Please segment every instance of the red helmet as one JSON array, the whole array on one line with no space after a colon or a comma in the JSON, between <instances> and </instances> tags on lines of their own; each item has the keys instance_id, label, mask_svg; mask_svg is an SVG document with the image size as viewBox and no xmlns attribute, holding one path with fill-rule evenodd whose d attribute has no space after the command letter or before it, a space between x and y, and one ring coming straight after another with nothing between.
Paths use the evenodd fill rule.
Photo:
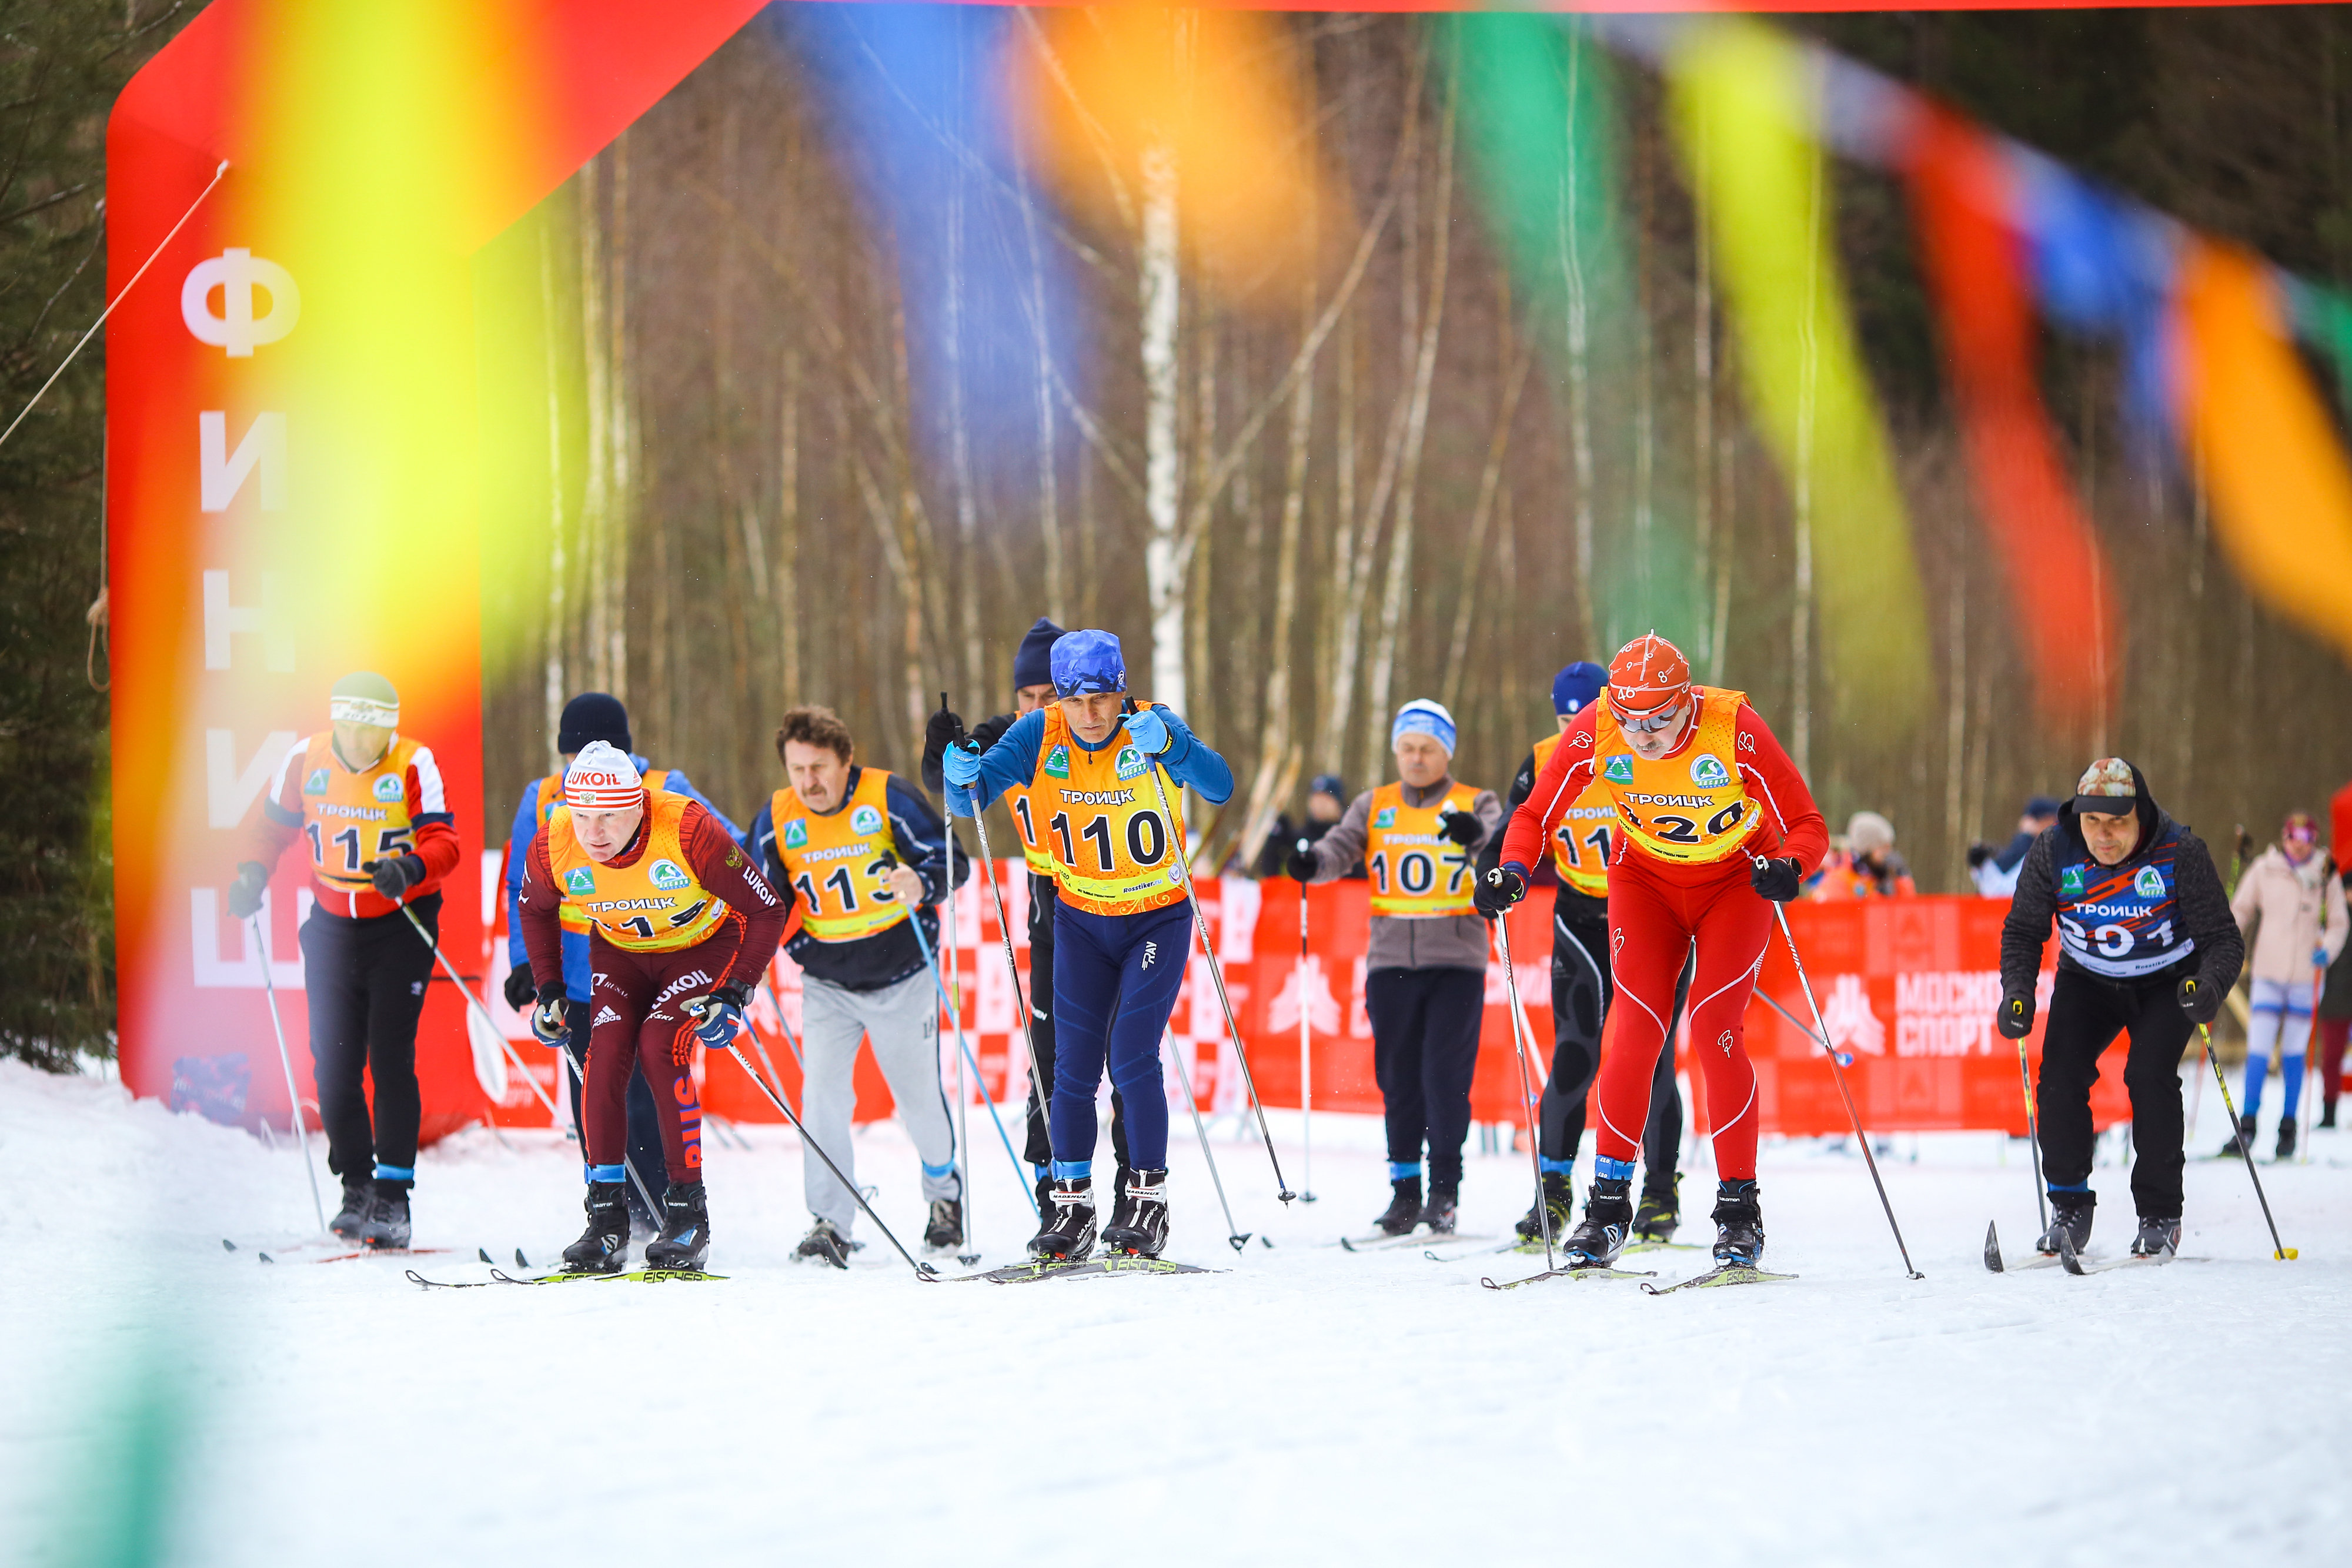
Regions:
<instances>
[{"instance_id":1,"label":"red helmet","mask_svg":"<svg viewBox=\"0 0 2352 1568\"><path fill-rule=\"evenodd\" d=\"M1609 670L1609 695L1612 708L1622 716L1640 717L1675 706L1687 695L1691 685L1689 662L1674 643L1653 632L1628 643L1614 657Z\"/></svg>"}]
</instances>

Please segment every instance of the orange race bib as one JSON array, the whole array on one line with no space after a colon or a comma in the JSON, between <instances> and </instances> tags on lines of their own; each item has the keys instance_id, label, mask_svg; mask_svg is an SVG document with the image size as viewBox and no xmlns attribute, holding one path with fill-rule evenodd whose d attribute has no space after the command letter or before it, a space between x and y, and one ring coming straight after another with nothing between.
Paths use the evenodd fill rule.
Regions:
<instances>
[{"instance_id":1,"label":"orange race bib","mask_svg":"<svg viewBox=\"0 0 2352 1568\"><path fill-rule=\"evenodd\" d=\"M1596 777L1550 827L1550 852L1555 870L1565 883L1593 897L1606 898L1608 891L1608 870L1618 817L1607 789ZM1563 737L1558 733L1538 740L1533 749L1534 774L1538 778Z\"/></svg>"},{"instance_id":2,"label":"orange race bib","mask_svg":"<svg viewBox=\"0 0 2352 1568\"><path fill-rule=\"evenodd\" d=\"M1761 812L1748 795L1736 763L1737 718L1746 694L1693 685L1690 699L1700 705L1695 732L1677 753L1652 762L1634 755L1606 699L1596 711L1596 784L1606 790L1622 829L1637 848L1661 861L1695 864L1717 862L1740 852L1760 825Z\"/></svg>"},{"instance_id":3,"label":"orange race bib","mask_svg":"<svg viewBox=\"0 0 2352 1568\"><path fill-rule=\"evenodd\" d=\"M599 864L589 857L572 831L571 809L559 805L546 824L550 865L566 904L577 904L596 931L616 946L634 951L671 951L689 946L708 936L731 913L728 905L698 881L684 853L678 827L691 801L683 796L656 792L648 797L646 847L627 868Z\"/></svg>"},{"instance_id":4,"label":"orange race bib","mask_svg":"<svg viewBox=\"0 0 2352 1568\"><path fill-rule=\"evenodd\" d=\"M882 931L907 918L908 912L887 881L896 858L895 839L887 818L887 770L864 767L847 800L829 815L811 812L790 788L777 790L772 798L773 852L803 904L804 928L819 941L849 941Z\"/></svg>"},{"instance_id":5,"label":"orange race bib","mask_svg":"<svg viewBox=\"0 0 2352 1568\"><path fill-rule=\"evenodd\" d=\"M406 777L412 757L420 747L415 740L397 737L375 766L357 772L346 767L333 751L331 730L310 737L301 764L302 831L310 849L314 874L321 884L348 893L371 890L371 877L361 868L371 861L396 856L412 849L414 828L407 803Z\"/></svg>"},{"instance_id":6,"label":"orange race bib","mask_svg":"<svg viewBox=\"0 0 2352 1568\"><path fill-rule=\"evenodd\" d=\"M1366 866L1372 885L1370 909L1376 915L1406 919L1474 915L1472 852L1440 834L1438 820L1445 811L1468 811L1478 791L1456 781L1438 799L1418 808L1404 802L1402 783L1392 780L1373 790L1367 834Z\"/></svg>"},{"instance_id":7,"label":"orange race bib","mask_svg":"<svg viewBox=\"0 0 2352 1568\"><path fill-rule=\"evenodd\" d=\"M1026 806L1037 816L1062 898L1076 908L1105 915L1139 913L1171 905L1186 896L1178 862L1184 842L1181 789L1167 788L1168 811L1163 815L1150 758L1120 735L1097 753L1078 744L1058 704L1046 706L1038 767L1026 792Z\"/></svg>"}]
</instances>

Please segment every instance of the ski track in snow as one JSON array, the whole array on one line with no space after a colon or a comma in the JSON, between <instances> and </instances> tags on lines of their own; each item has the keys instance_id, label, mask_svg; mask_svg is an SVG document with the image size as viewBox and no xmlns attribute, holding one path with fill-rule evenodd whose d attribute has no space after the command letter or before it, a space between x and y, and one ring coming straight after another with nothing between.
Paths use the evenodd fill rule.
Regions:
<instances>
[{"instance_id":1,"label":"ski track in snow","mask_svg":"<svg viewBox=\"0 0 2352 1568\"><path fill-rule=\"evenodd\" d=\"M581 1226L577 1156L548 1134L466 1133L424 1154L415 1204L419 1258L259 1266L254 1248L297 1241L313 1222L298 1155L88 1080L50 1078L0 1061L0 1238L16 1268L0 1307L0 1560L59 1563L94 1482L120 1469L133 1390L177 1396L179 1482L167 1528L174 1564L625 1563L668 1552L706 1563L1442 1563L1599 1555L1724 1563L2343 1563L2352 1374L2352 1134L2319 1134L2315 1164L2262 1170L2295 1262L2274 1261L2242 1166L2191 1158L2182 1260L2075 1280L2053 1268L1993 1277L1978 1261L1989 1218L2016 1260L2035 1233L2028 1166L1989 1134L1925 1139L1922 1158L1880 1161L1924 1281L1906 1281L1861 1160L1806 1145L1768 1146L1761 1174L1772 1267L1798 1282L1648 1298L1629 1281L1551 1281L1497 1296L1476 1282L1539 1271L1541 1258L1340 1251L1387 1197L1375 1134L1318 1118L1315 1205L1280 1209L1261 1147L1220 1129L1215 1152L1239 1220L1276 1240L1234 1255L1188 1126L1173 1141L1174 1258L1231 1271L1220 1277L920 1285L861 1218L859 1266L845 1273L786 1261L803 1229L799 1146L788 1128L750 1128L751 1153L706 1136L719 1284L417 1291L401 1274L481 1281L475 1247L545 1268ZM1000 1147L974 1113L982 1267L1014 1260L1032 1225ZM914 1154L893 1124L859 1133L859 1178L910 1247L921 1229ZM1528 1202L1524 1156L1472 1155L1461 1228L1501 1233ZM2095 1259L2128 1243L2127 1173L2103 1165ZM1710 1168L1685 1178L1685 1239L1706 1239ZM1703 1252L1645 1256L1665 1283L1706 1267Z\"/></svg>"}]
</instances>

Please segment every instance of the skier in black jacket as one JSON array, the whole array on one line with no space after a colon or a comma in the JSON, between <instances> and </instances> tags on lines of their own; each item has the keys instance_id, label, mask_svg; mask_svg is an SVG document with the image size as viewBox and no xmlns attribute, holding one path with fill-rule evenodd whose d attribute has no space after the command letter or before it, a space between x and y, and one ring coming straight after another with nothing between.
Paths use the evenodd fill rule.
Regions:
<instances>
[{"instance_id":1,"label":"skier in black jacket","mask_svg":"<svg viewBox=\"0 0 2352 1568\"><path fill-rule=\"evenodd\" d=\"M2124 1073L2132 1108L2135 1162L2131 1185L2139 1221L2133 1255L2170 1255L2180 1234L2184 1132L2178 1069L2194 1026L2211 1022L2244 959L2242 939L2206 844L2158 809L2137 768L2118 758L2094 761L2053 826L2040 835L2022 863L2001 942L2002 995L1996 1025L2007 1039L2023 1039L2034 1022L2036 972L2054 917L2062 942L2037 1088L2042 1161L2053 1213L2039 1249L2054 1254L2061 1226L2077 1252L2088 1243L2096 1196L2089 1188L2094 1134L2088 1098L2100 1056L2120 1031L2131 1036Z\"/></svg>"}]
</instances>

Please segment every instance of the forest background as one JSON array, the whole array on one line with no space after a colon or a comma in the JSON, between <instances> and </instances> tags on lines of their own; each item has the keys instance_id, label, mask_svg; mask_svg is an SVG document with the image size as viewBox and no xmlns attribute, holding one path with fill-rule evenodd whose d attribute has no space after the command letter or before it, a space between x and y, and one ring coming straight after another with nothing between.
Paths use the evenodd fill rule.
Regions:
<instances>
[{"instance_id":1,"label":"forest background","mask_svg":"<svg viewBox=\"0 0 2352 1568\"><path fill-rule=\"evenodd\" d=\"M1118 632L1139 691L1168 698L1235 765L1236 801L1193 818L1220 860L1326 770L1359 789L1385 777L1388 715L1407 697L1437 696L1461 723L1457 776L1499 789L1550 720L1551 673L1655 625L1682 641L1701 678L1744 689L1800 758L1834 829L1856 808L1885 811L1925 890L1962 890L1969 842L2004 840L2025 794L2064 791L2089 756L2119 750L2226 859L2236 823L2267 842L2287 808L2318 809L2352 770L2343 662L2249 598L2219 558L2193 489L2121 423L2113 352L2050 337L2042 382L2077 486L2114 563L2125 654L2115 699L2072 727L2040 723L1962 462L1903 189L1881 172L1829 164L1835 250L1894 451L1926 592L1933 687L1916 712L1856 714L1829 688L1792 489L1748 420L1730 329L1654 77L1588 44L1559 61L1607 105L1625 287L1576 350L1559 277L1516 277L1477 193L1476 60L1447 17L1281 16L1255 41L1253 63L1295 92L1328 198L1286 215L1318 265L1253 270L1196 248L1182 187L1105 186L1087 203L1027 155L989 164L934 95L1005 47L1045 51L1064 33L974 11L909 53L887 11L806 5L766 12L477 261L486 295L537 304L482 323L486 784L495 844L524 785L551 767L554 713L572 691L604 688L629 702L639 750L679 767L740 821L782 781L772 737L786 706L824 702L851 722L866 762L911 772L923 715L945 689L969 718L1008 706L1012 647L1037 614ZM1987 124L2310 277L2352 282L2352 199L2345 182L2352 26L2322 7L1790 17L1785 24L1946 99ZM0 454L0 760L15 795L0 823L0 1049L49 1063L110 1048L112 994L101 556L102 361L94 344ZM102 306L103 119L116 91L194 9L154 0L11 4L0 30L0 392L20 407Z\"/></svg>"}]
</instances>

